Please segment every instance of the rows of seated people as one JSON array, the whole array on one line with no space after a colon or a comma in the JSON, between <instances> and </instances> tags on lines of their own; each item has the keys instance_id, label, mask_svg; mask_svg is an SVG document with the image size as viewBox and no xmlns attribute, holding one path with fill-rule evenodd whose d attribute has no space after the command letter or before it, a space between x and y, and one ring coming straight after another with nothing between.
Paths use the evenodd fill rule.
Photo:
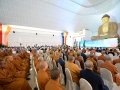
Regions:
<instances>
[{"instance_id":1,"label":"rows of seated people","mask_svg":"<svg viewBox=\"0 0 120 90\"><path fill-rule=\"evenodd\" d=\"M0 52L0 90L32 90L32 89L28 83L29 78L26 77L29 75L30 63L30 54L25 51L27 50L23 49L18 52L20 53L14 54L12 52L12 48L7 48L3 49L5 48L2 49L1 47Z\"/></svg>"},{"instance_id":2,"label":"rows of seated people","mask_svg":"<svg viewBox=\"0 0 120 90\"><path fill-rule=\"evenodd\" d=\"M56 47L49 49L43 50L43 53L49 53L48 56L53 60L51 61L55 61L57 66L58 66L58 62L62 67L63 73L65 78L64 80L66 86L66 81L67 77L65 72L65 68L68 68L71 74L73 82L75 82L79 87L80 85L79 81L81 77L82 78L83 78L89 82L92 87L93 90L109 90L108 88L104 83L100 75L100 68L99 70L98 65L97 61L99 60L101 60L103 61L100 66L101 68L105 68L109 70L112 74L113 80L119 87L120 85L120 77L118 74L118 68L116 68L115 64L118 63L120 63L120 57L115 60L112 60L110 56L107 54L112 53L117 54L119 57L119 51L115 50L117 49L111 50L105 49L101 49L101 55L98 56L98 57L95 55L96 51L96 49L83 49L67 47L59 46L60 47ZM40 90L64 90L59 81L61 77L61 75L59 72L58 74L59 70L58 67L56 70L56 67L50 70L50 67L47 66L49 66L46 59L44 58L45 56L38 53L37 52L35 49L32 49L32 53L34 57L34 64L36 68L37 72L37 77L38 83ZM81 67L79 67L76 63L75 65L75 60L78 60L80 64ZM89 52L89 54L84 54L87 52ZM64 60L67 59L67 61Z\"/></svg>"}]
</instances>

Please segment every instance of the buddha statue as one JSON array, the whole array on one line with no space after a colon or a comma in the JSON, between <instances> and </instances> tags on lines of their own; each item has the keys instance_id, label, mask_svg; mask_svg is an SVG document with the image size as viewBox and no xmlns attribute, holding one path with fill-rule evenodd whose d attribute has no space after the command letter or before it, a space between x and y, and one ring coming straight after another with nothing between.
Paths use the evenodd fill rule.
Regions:
<instances>
[{"instance_id":1,"label":"buddha statue","mask_svg":"<svg viewBox=\"0 0 120 90\"><path fill-rule=\"evenodd\" d=\"M92 36L91 39L94 40L104 39L109 38L117 38L120 36L117 34L118 28L118 26L116 22L109 22L110 20L110 16L106 14L102 17L102 21L103 25L100 26L98 30L98 36Z\"/></svg>"}]
</instances>

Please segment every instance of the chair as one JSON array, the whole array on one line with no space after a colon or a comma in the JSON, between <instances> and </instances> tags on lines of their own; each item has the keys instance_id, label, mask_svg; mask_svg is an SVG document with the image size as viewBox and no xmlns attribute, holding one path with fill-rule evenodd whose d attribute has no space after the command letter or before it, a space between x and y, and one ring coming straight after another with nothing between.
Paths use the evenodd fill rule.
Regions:
<instances>
[{"instance_id":1,"label":"chair","mask_svg":"<svg viewBox=\"0 0 120 90\"><path fill-rule=\"evenodd\" d=\"M65 62L67 62L67 58L68 57L64 56Z\"/></svg>"},{"instance_id":2,"label":"chair","mask_svg":"<svg viewBox=\"0 0 120 90\"><path fill-rule=\"evenodd\" d=\"M53 68L57 67L55 60L53 60Z\"/></svg>"},{"instance_id":3,"label":"chair","mask_svg":"<svg viewBox=\"0 0 120 90\"><path fill-rule=\"evenodd\" d=\"M113 61L113 54L109 53L109 55Z\"/></svg>"},{"instance_id":4,"label":"chair","mask_svg":"<svg viewBox=\"0 0 120 90\"><path fill-rule=\"evenodd\" d=\"M65 85L64 77L65 79L63 72L61 65L58 63L58 67L60 70L62 75L60 79L60 83L63 85Z\"/></svg>"},{"instance_id":5,"label":"chair","mask_svg":"<svg viewBox=\"0 0 120 90\"><path fill-rule=\"evenodd\" d=\"M74 82L73 82L71 74L68 68L65 68L65 72L67 77L65 78L67 78L66 85L66 90L79 90L79 86Z\"/></svg>"},{"instance_id":6,"label":"chair","mask_svg":"<svg viewBox=\"0 0 120 90\"><path fill-rule=\"evenodd\" d=\"M120 76L120 63L116 63L115 65L118 69L119 74Z\"/></svg>"},{"instance_id":7,"label":"chair","mask_svg":"<svg viewBox=\"0 0 120 90\"><path fill-rule=\"evenodd\" d=\"M53 68L53 63L52 59L48 59L50 60L47 62L50 69L51 71Z\"/></svg>"},{"instance_id":8,"label":"chair","mask_svg":"<svg viewBox=\"0 0 120 90\"><path fill-rule=\"evenodd\" d=\"M82 78L79 80L80 86L80 90L93 90L92 87L88 81Z\"/></svg>"},{"instance_id":9,"label":"chair","mask_svg":"<svg viewBox=\"0 0 120 90\"><path fill-rule=\"evenodd\" d=\"M100 67L101 63L105 62L101 60L97 60L97 66L100 71Z\"/></svg>"},{"instance_id":10,"label":"chair","mask_svg":"<svg viewBox=\"0 0 120 90\"><path fill-rule=\"evenodd\" d=\"M80 62L77 60L75 60L75 64L77 64L80 69L81 67Z\"/></svg>"},{"instance_id":11,"label":"chair","mask_svg":"<svg viewBox=\"0 0 120 90\"><path fill-rule=\"evenodd\" d=\"M38 90L40 90L38 83L36 76L35 78L37 89Z\"/></svg>"},{"instance_id":12,"label":"chair","mask_svg":"<svg viewBox=\"0 0 120 90\"><path fill-rule=\"evenodd\" d=\"M114 57L113 55L113 60L120 58L118 57L120 56L115 55Z\"/></svg>"},{"instance_id":13,"label":"chair","mask_svg":"<svg viewBox=\"0 0 120 90\"><path fill-rule=\"evenodd\" d=\"M118 85L114 82L113 81L112 75L110 71L108 69L104 68L100 68L100 72L102 73L100 73L105 85L108 86L109 90L120 90L120 86L116 86Z\"/></svg>"}]
</instances>

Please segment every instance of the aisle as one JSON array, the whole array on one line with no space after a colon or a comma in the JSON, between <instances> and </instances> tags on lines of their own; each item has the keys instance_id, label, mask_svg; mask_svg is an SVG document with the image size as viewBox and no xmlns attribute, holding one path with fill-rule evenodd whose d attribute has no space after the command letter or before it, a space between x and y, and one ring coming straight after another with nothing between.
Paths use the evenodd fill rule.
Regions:
<instances>
[{"instance_id":1,"label":"aisle","mask_svg":"<svg viewBox=\"0 0 120 90\"><path fill-rule=\"evenodd\" d=\"M31 75L30 75L27 77L31 79L29 80L28 81L29 85L31 86L32 90L34 90L34 89L36 86L35 80L35 76L33 66L32 61L30 67L31 67L30 72Z\"/></svg>"}]
</instances>

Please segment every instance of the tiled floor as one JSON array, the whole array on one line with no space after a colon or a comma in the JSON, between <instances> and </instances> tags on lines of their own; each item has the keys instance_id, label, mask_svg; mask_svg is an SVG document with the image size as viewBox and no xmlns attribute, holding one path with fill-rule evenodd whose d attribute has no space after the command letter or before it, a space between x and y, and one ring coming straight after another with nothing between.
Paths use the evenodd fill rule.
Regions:
<instances>
[{"instance_id":1,"label":"tiled floor","mask_svg":"<svg viewBox=\"0 0 120 90\"><path fill-rule=\"evenodd\" d=\"M28 81L28 82L32 89L34 90L35 86L36 88L35 76L35 75L32 63L31 62L31 67L30 71L31 75L27 76L31 79L29 80Z\"/></svg>"}]
</instances>

